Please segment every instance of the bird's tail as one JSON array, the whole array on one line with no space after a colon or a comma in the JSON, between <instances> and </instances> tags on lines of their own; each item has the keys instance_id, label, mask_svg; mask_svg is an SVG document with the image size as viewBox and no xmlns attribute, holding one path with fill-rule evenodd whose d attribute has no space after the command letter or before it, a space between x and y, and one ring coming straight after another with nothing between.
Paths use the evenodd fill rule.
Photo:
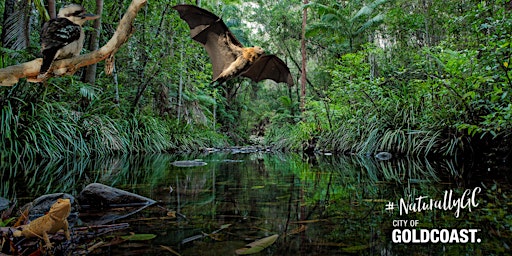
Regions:
<instances>
[{"instance_id":1,"label":"bird's tail","mask_svg":"<svg viewBox=\"0 0 512 256\"><path fill-rule=\"evenodd\" d=\"M42 55L43 53L43 61L40 70L40 75L42 74L46 74L47 72L50 68L53 62L55 56L57 52L57 50L53 49L50 48L50 49L43 50Z\"/></svg>"},{"instance_id":2,"label":"bird's tail","mask_svg":"<svg viewBox=\"0 0 512 256\"><path fill-rule=\"evenodd\" d=\"M214 88L217 88L221 86L226 80L221 78L214 80L209 84L209 85Z\"/></svg>"}]
</instances>

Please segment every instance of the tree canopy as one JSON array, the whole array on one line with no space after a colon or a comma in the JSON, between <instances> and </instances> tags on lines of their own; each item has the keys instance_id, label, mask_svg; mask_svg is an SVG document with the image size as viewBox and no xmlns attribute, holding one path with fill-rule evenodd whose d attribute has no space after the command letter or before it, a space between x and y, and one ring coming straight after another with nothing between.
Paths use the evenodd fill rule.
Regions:
<instances>
[{"instance_id":1,"label":"tree canopy","mask_svg":"<svg viewBox=\"0 0 512 256\"><path fill-rule=\"evenodd\" d=\"M28 1L22 9L18 1L0 2L2 38L0 73L6 86L0 87L1 122L0 126L2 157L56 157L72 155L190 150L206 147L256 143L284 150L311 150L366 154L387 151L397 154L450 156L472 152L478 147L497 155L510 151L512 71L509 65L512 54L512 2L508 0L486 1L406 1L402 0L310 1L306 4L301 1L187 1L217 14L244 45L258 45L283 59L291 69L296 85L289 86L268 81L257 83L236 79L216 88L210 86L211 66L206 52L189 37L188 27L171 7L182 2L156 0L143 5L126 28L120 18L129 11L130 1L81 1L88 11L102 10L101 25L95 38L93 24L86 24L87 40L105 47L121 32L129 36L107 53L88 48L79 57L60 61L59 65L74 65L73 75L56 76L41 84L16 79L36 74L40 55L39 29L48 16L50 5L45 6L39 1ZM94 79L87 78L82 67L97 62ZM33 63L29 71L20 76L13 69L26 62ZM305 34L301 23L306 16ZM99 61L115 54L108 62ZM304 100L304 109L300 109L301 96ZM64 1L56 1L57 8L63 5ZM307 90L301 95L302 83ZM302 72L306 79L299 83Z\"/></svg>"}]
</instances>

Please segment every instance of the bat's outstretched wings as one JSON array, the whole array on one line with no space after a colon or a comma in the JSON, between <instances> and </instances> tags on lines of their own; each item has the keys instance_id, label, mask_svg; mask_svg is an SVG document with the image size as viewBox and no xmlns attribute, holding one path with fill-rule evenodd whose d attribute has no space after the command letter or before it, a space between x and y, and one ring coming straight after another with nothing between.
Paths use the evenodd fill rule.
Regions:
<instances>
[{"instance_id":1,"label":"bat's outstretched wings","mask_svg":"<svg viewBox=\"0 0 512 256\"><path fill-rule=\"evenodd\" d=\"M230 43L239 47L244 47L229 30L221 18L208 11L193 5L177 5L172 8L178 11L180 18L187 22L190 28L191 38L200 43L204 46L210 58L213 69L213 77L218 77L219 74L233 62L236 60L236 55L229 46Z\"/></svg>"},{"instance_id":2,"label":"bat's outstretched wings","mask_svg":"<svg viewBox=\"0 0 512 256\"><path fill-rule=\"evenodd\" d=\"M219 75L227 70L236 70L235 75L241 75L252 79L257 82L266 79L271 79L277 82L283 82L293 86L293 81L289 69L283 61L274 55L263 55L252 62L243 59L244 51L250 48L244 48L243 46L230 31L221 18L208 11L193 5L177 5L172 8L177 10L180 16L189 26L192 39L202 44L205 48L210 58L212 64L214 80L224 81L235 76L223 77L219 80Z\"/></svg>"},{"instance_id":3,"label":"bat's outstretched wings","mask_svg":"<svg viewBox=\"0 0 512 256\"><path fill-rule=\"evenodd\" d=\"M195 40L204 45L208 44L208 37L210 33L212 33L218 36L222 36L226 35L229 36L232 43L240 47L244 47L229 30L221 18L210 12L199 7L192 5L188 5L184 4L174 6L173 9L177 10L180 16L180 18L187 22L190 28L191 37Z\"/></svg>"},{"instance_id":4,"label":"bat's outstretched wings","mask_svg":"<svg viewBox=\"0 0 512 256\"><path fill-rule=\"evenodd\" d=\"M258 82L265 79L270 79L275 81L279 83L280 82L286 83L290 85L294 84L291 74L286 64L281 59L274 55L264 55L259 58L244 72L241 75L252 79L253 81Z\"/></svg>"}]
</instances>

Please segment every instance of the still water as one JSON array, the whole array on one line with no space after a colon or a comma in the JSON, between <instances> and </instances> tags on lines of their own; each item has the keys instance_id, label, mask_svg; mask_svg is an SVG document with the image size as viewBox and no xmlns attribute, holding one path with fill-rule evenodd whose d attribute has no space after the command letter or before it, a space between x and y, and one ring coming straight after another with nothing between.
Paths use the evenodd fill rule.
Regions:
<instances>
[{"instance_id":1,"label":"still water","mask_svg":"<svg viewBox=\"0 0 512 256\"><path fill-rule=\"evenodd\" d=\"M380 161L365 157L327 156L308 156L264 153L237 154L225 153L178 155L122 156L102 159L67 159L53 162L49 161L1 163L0 196L17 201L20 205L48 193L65 192L76 196L86 184L97 182L139 194L160 202L157 206L149 207L115 223L129 223L129 228L110 233L87 242L82 247L98 246L89 255L235 255L237 250L258 239L279 235L275 243L263 245L264 249L256 255L502 255L511 253L512 239L512 213L511 169L482 161L477 164L457 162L453 160L434 161L403 159ZM132 233L157 235L149 241L126 241L118 238ZM205 162L205 166L175 167L172 162L196 159Z\"/></svg>"}]
</instances>

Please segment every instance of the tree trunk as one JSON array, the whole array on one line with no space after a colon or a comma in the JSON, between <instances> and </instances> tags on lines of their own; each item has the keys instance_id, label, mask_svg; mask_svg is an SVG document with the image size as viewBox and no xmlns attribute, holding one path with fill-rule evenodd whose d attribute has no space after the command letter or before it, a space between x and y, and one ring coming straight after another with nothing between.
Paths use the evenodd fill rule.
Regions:
<instances>
[{"instance_id":1,"label":"tree trunk","mask_svg":"<svg viewBox=\"0 0 512 256\"><path fill-rule=\"evenodd\" d=\"M49 0L48 3L48 13L50 17L50 19L52 19L56 18L57 15L56 10L56 5L55 0Z\"/></svg>"},{"instance_id":2,"label":"tree trunk","mask_svg":"<svg viewBox=\"0 0 512 256\"><path fill-rule=\"evenodd\" d=\"M96 19L94 22L93 27L93 31L90 38L89 49L90 51L94 51L98 49L99 47L100 30L101 24L101 18L103 7L103 0L96 0L96 14L100 16L100 18ZM84 79L85 82L91 84L95 84L96 73L97 69L97 63L94 63L94 64L87 66Z\"/></svg>"},{"instance_id":3,"label":"tree trunk","mask_svg":"<svg viewBox=\"0 0 512 256\"><path fill-rule=\"evenodd\" d=\"M183 81L184 69L182 64L180 64L179 86L178 95L178 109L177 116L178 124L180 121L181 114L182 108L182 99ZM184 53L183 52L183 45L181 46L180 55L180 63L183 63L183 57Z\"/></svg>"},{"instance_id":4,"label":"tree trunk","mask_svg":"<svg viewBox=\"0 0 512 256\"><path fill-rule=\"evenodd\" d=\"M302 60L301 75L301 97L300 106L301 112L305 112L305 108L306 86L307 81L306 70L306 41L305 37L307 18L307 8L303 8L302 26L301 47ZM305 6L306 5L308 4L308 0L304 0L303 2Z\"/></svg>"},{"instance_id":5,"label":"tree trunk","mask_svg":"<svg viewBox=\"0 0 512 256\"><path fill-rule=\"evenodd\" d=\"M115 89L115 93L114 102L116 105L119 105L120 100L119 91L119 85L117 71L115 61L113 64L113 77Z\"/></svg>"}]
</instances>

